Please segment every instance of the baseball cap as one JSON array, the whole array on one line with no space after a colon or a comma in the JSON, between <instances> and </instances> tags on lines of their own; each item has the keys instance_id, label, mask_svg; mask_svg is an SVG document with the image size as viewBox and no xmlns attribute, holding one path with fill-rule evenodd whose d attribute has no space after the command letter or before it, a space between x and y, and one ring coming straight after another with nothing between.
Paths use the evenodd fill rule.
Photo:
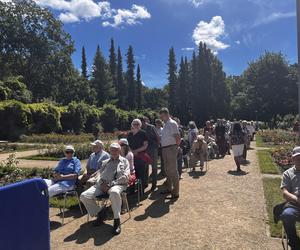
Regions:
<instances>
[{"instance_id":1,"label":"baseball cap","mask_svg":"<svg viewBox=\"0 0 300 250\"><path fill-rule=\"evenodd\" d=\"M103 147L103 142L100 140L95 140L94 142L90 143L92 146L99 146Z\"/></svg>"},{"instance_id":2,"label":"baseball cap","mask_svg":"<svg viewBox=\"0 0 300 250\"><path fill-rule=\"evenodd\" d=\"M128 146L129 144L128 140L125 138L121 138L119 141L120 146L121 145L124 144Z\"/></svg>"},{"instance_id":3,"label":"baseball cap","mask_svg":"<svg viewBox=\"0 0 300 250\"><path fill-rule=\"evenodd\" d=\"M294 157L300 155L300 146L298 146L294 148L292 153L292 157Z\"/></svg>"},{"instance_id":4,"label":"baseball cap","mask_svg":"<svg viewBox=\"0 0 300 250\"><path fill-rule=\"evenodd\" d=\"M65 151L66 152L67 151L71 151L75 152L75 150L73 146L72 145L69 145L65 146L64 152Z\"/></svg>"},{"instance_id":5,"label":"baseball cap","mask_svg":"<svg viewBox=\"0 0 300 250\"><path fill-rule=\"evenodd\" d=\"M119 149L122 147L118 144L120 143L112 143L110 146L110 148L114 148Z\"/></svg>"}]
</instances>

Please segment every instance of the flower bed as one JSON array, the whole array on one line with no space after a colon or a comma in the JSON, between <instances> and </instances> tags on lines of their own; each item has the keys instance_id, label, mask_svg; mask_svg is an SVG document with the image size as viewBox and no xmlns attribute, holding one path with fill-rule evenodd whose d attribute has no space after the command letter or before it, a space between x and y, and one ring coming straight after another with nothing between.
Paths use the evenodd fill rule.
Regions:
<instances>
[{"instance_id":1,"label":"flower bed","mask_svg":"<svg viewBox=\"0 0 300 250\"><path fill-rule=\"evenodd\" d=\"M14 154L13 154L9 156L9 158L4 162L0 163L0 186L2 186L10 184L21 181L26 179L35 178L47 178L51 176L52 170L47 168L43 169L32 168L32 169L19 168L18 165L18 160L16 159Z\"/></svg>"},{"instance_id":2,"label":"flower bed","mask_svg":"<svg viewBox=\"0 0 300 250\"><path fill-rule=\"evenodd\" d=\"M293 132L292 131L280 130L262 130L264 131L259 131L257 134L262 140L263 143L267 145L288 145L291 143L296 143L297 139L297 135Z\"/></svg>"},{"instance_id":3,"label":"flower bed","mask_svg":"<svg viewBox=\"0 0 300 250\"><path fill-rule=\"evenodd\" d=\"M272 151L272 155L273 159L277 165L281 168L281 171L284 171L289 168L293 165L292 156L292 151L295 145L294 143L290 143L283 146L279 146L273 149Z\"/></svg>"}]
</instances>

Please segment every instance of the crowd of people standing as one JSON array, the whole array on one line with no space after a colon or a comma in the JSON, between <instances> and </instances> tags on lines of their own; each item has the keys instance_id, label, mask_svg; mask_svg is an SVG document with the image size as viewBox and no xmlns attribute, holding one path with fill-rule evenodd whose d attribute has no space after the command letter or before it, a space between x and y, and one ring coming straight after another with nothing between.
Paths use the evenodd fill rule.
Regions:
<instances>
[{"instance_id":1,"label":"crowd of people standing","mask_svg":"<svg viewBox=\"0 0 300 250\"><path fill-rule=\"evenodd\" d=\"M76 150L70 145L65 148L65 156L54 170L54 174L52 180L45 180L48 185L50 197L74 188L75 184L83 188L80 198L90 216L97 217L94 223L95 227L101 225L105 218L105 210L96 203L95 198L103 195L110 199L114 217L113 233L118 235L121 231L120 217L122 204L122 192L134 193L137 179L141 184L143 194L148 187L148 183L151 183L150 193L157 191L157 182L159 174L166 179L164 185L165 189L161 190L160 194L175 202L180 196L180 180L182 176L182 169L184 165L194 171L200 161L200 168L202 172L205 162L215 158L222 158L232 150L238 173L241 171L241 166L246 160L246 154L256 130L254 123L243 121L235 121L231 122L224 119L218 119L215 124L214 120L207 121L203 129L198 129L195 121L190 121L187 130L181 125L179 119L171 116L167 107L160 110L160 119L155 120L155 125L152 125L147 117L142 117L132 120L130 133L120 137L118 142L112 143L108 153L104 149L103 141L99 140L91 143L93 151L88 160L84 173L81 173L81 163L74 155ZM159 159L161 170L158 174L158 163ZM151 166L151 174L149 177L149 166Z\"/></svg>"}]
</instances>

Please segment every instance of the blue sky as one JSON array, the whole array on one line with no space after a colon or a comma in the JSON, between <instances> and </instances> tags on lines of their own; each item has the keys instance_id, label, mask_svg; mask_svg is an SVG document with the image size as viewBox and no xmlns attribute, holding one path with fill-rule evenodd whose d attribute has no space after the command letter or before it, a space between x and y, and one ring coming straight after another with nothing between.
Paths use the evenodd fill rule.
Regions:
<instances>
[{"instance_id":1,"label":"blue sky","mask_svg":"<svg viewBox=\"0 0 300 250\"><path fill-rule=\"evenodd\" d=\"M247 66L248 62L255 60L266 50L271 51L281 51L292 64L297 60L296 39L296 33L295 0L140 0L113 0L109 1L83 0L35 0L42 6L50 8L64 23L65 30L70 33L75 41L76 51L73 56L74 63L79 69L81 61L81 47L85 45L89 66L90 68L98 43L107 58L111 38L114 38L116 44L120 46L124 57L129 44L133 46L136 57L136 62L140 64L144 83L150 87L161 87L167 82L166 78L168 51L170 47L174 46L178 61L182 55L190 58L197 42L204 40L217 53L224 66L224 71L228 74L240 74Z\"/></svg>"}]
</instances>

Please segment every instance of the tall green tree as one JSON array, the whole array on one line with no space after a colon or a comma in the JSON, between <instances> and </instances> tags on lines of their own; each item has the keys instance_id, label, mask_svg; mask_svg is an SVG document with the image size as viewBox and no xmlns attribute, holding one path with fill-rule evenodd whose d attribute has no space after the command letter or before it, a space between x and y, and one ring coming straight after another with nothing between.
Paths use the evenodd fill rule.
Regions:
<instances>
[{"instance_id":1,"label":"tall green tree","mask_svg":"<svg viewBox=\"0 0 300 250\"><path fill-rule=\"evenodd\" d=\"M177 81L177 70L176 57L175 52L173 47L169 50L168 69L168 78L169 96L168 100L170 112L173 113L177 113L176 97Z\"/></svg>"},{"instance_id":2,"label":"tall green tree","mask_svg":"<svg viewBox=\"0 0 300 250\"><path fill-rule=\"evenodd\" d=\"M60 21L55 19L54 15L46 8L39 7L34 1L28 0L11 0L13 1L0 2L0 14L1 18L0 27L0 80L7 76L23 76L24 82L33 95L33 101L38 101L44 98L51 98L60 102L57 96L59 89L62 84L69 84L65 80L66 74L73 71L74 67L71 59L71 55L74 51L74 44L70 35L63 30L63 25Z\"/></svg>"},{"instance_id":3,"label":"tall green tree","mask_svg":"<svg viewBox=\"0 0 300 250\"><path fill-rule=\"evenodd\" d=\"M101 52L98 44L94 60L94 62L92 68L93 72L92 73L91 83L92 87L96 90L97 96L97 103L99 106L103 106L104 104L108 102L112 102L115 95L115 90L113 86L108 67L105 60Z\"/></svg>"},{"instance_id":4,"label":"tall green tree","mask_svg":"<svg viewBox=\"0 0 300 250\"><path fill-rule=\"evenodd\" d=\"M143 107L143 86L142 82L141 77L140 65L138 63L137 70L136 78L137 90L137 107L140 111Z\"/></svg>"},{"instance_id":5,"label":"tall green tree","mask_svg":"<svg viewBox=\"0 0 300 250\"><path fill-rule=\"evenodd\" d=\"M129 109L136 109L137 107L137 103L136 98L137 100L136 87L136 83L134 75L135 69L135 62L134 57L133 50L132 46L129 46L126 56L127 56L127 67L126 78L126 82L128 89L127 103Z\"/></svg>"},{"instance_id":6,"label":"tall green tree","mask_svg":"<svg viewBox=\"0 0 300 250\"><path fill-rule=\"evenodd\" d=\"M86 57L85 48L83 45L82 50L82 54L81 69L81 74L83 78L87 80L88 79L87 70L87 61Z\"/></svg>"},{"instance_id":7,"label":"tall green tree","mask_svg":"<svg viewBox=\"0 0 300 250\"><path fill-rule=\"evenodd\" d=\"M118 85L117 74L117 57L115 51L114 41L115 40L111 39L111 44L109 52L109 65L110 73L112 78L112 82L115 89L117 89Z\"/></svg>"},{"instance_id":8,"label":"tall green tree","mask_svg":"<svg viewBox=\"0 0 300 250\"><path fill-rule=\"evenodd\" d=\"M124 81L123 64L121 51L120 47L118 47L117 64L117 94L118 106L123 109L127 109L127 104L126 106L128 91L126 86L126 82Z\"/></svg>"},{"instance_id":9,"label":"tall green tree","mask_svg":"<svg viewBox=\"0 0 300 250\"><path fill-rule=\"evenodd\" d=\"M189 68L187 58L183 59L183 57L181 57L181 59L178 77L178 87L176 92L177 102L177 112L179 113L175 114L181 117L180 118L183 123L187 123L190 118L190 96L191 92L189 74Z\"/></svg>"}]
</instances>

